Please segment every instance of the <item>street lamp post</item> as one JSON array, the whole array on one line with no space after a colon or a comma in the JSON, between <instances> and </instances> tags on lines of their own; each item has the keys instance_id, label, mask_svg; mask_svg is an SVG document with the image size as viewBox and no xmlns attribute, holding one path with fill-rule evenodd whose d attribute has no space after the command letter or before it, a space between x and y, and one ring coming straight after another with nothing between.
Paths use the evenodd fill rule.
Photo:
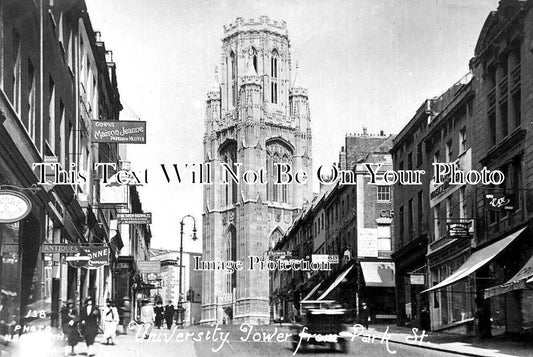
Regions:
<instances>
[{"instance_id":1,"label":"street lamp post","mask_svg":"<svg viewBox=\"0 0 533 357\"><path fill-rule=\"evenodd\" d=\"M179 273L179 292L177 312L177 325L179 329L183 329L183 317L184 309L182 305L182 265L183 259L182 261L183 251L183 236L184 222L185 218L191 218L193 221L193 235L192 237L193 241L197 240L196 232L197 232L196 226L196 222L194 217L190 215L185 215L182 219L180 223L180 238Z\"/></svg>"}]
</instances>

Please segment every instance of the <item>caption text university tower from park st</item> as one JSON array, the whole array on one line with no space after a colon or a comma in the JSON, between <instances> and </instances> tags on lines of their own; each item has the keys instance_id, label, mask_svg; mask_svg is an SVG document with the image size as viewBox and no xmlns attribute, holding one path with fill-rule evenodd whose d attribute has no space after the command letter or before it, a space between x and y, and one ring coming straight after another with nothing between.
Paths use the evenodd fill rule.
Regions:
<instances>
[{"instance_id":1,"label":"caption text university tower from park st","mask_svg":"<svg viewBox=\"0 0 533 357\"><path fill-rule=\"evenodd\" d=\"M241 18L224 27L220 65L220 73L215 72L215 80L207 96L204 141L204 160L217 169L221 163L242 163L241 172L265 168L268 173L267 184L248 185L241 182L220 183L220 177L212 178L213 185L204 186L203 229L203 259L207 261L247 260L249 256L264 257L292 223L294 216L311 194L312 185L310 176L307 184L274 185L273 167L276 163L287 162L294 172L304 170L311 176L312 169L311 148L311 132L307 90L297 84L298 73L291 71L291 55L286 23L272 20L265 16L256 19L245 20ZM268 270L250 270L246 268L231 274L219 270L203 271L202 323L237 323L244 322L257 323L268 323L270 318Z\"/></svg>"}]
</instances>

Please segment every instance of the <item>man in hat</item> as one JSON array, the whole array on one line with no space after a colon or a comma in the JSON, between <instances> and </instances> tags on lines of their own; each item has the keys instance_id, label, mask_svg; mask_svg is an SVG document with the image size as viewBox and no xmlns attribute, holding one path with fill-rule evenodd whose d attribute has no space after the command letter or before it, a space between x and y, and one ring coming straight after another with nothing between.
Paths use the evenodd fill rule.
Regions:
<instances>
[{"instance_id":1,"label":"man in hat","mask_svg":"<svg viewBox=\"0 0 533 357\"><path fill-rule=\"evenodd\" d=\"M62 308L60 313L61 315L61 322L62 330L64 334L67 338L67 344L65 347L65 356L69 355L75 355L74 347L76 346L79 340L78 323L79 320L77 312L74 308L74 302L72 299L68 299L65 304Z\"/></svg>"},{"instance_id":2,"label":"man in hat","mask_svg":"<svg viewBox=\"0 0 533 357\"><path fill-rule=\"evenodd\" d=\"M169 300L164 310L164 316L167 326L168 329L171 329L173 319L175 310L174 306L172 305L172 301Z\"/></svg>"},{"instance_id":3,"label":"man in hat","mask_svg":"<svg viewBox=\"0 0 533 357\"><path fill-rule=\"evenodd\" d=\"M92 347L94 343L96 335L98 334L98 328L100 320L100 312L98 308L93 305L93 301L91 297L87 297L80 313L80 317L81 331L86 342L88 350L87 355L90 356L94 356L94 353Z\"/></svg>"},{"instance_id":4,"label":"man in hat","mask_svg":"<svg viewBox=\"0 0 533 357\"><path fill-rule=\"evenodd\" d=\"M123 333L126 334L128 329L131 318L131 303L128 297L126 295L123 299L123 301L121 309L122 313L122 317Z\"/></svg>"},{"instance_id":5,"label":"man in hat","mask_svg":"<svg viewBox=\"0 0 533 357\"><path fill-rule=\"evenodd\" d=\"M367 328L368 330L369 324L371 321L371 313L369 307L368 307L366 302L362 302L362 305L359 314L360 323L364 325L366 330Z\"/></svg>"}]
</instances>

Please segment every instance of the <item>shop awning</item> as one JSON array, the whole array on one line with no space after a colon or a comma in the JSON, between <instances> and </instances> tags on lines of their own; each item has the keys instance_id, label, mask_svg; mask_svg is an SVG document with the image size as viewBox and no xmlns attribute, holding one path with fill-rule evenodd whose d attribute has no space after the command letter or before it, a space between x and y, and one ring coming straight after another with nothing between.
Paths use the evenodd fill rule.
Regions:
<instances>
[{"instance_id":1,"label":"shop awning","mask_svg":"<svg viewBox=\"0 0 533 357\"><path fill-rule=\"evenodd\" d=\"M369 287L395 287L395 267L394 263L390 262L361 262L361 267L366 286Z\"/></svg>"},{"instance_id":2,"label":"shop awning","mask_svg":"<svg viewBox=\"0 0 533 357\"><path fill-rule=\"evenodd\" d=\"M344 279L351 270L353 267L353 265L351 265L351 266L338 276L328 289L316 300L321 300L325 298L340 282Z\"/></svg>"},{"instance_id":3,"label":"shop awning","mask_svg":"<svg viewBox=\"0 0 533 357\"><path fill-rule=\"evenodd\" d=\"M303 301L309 299L316 290L321 286L322 282L319 282L305 297L305 298L301 300Z\"/></svg>"},{"instance_id":4,"label":"shop awning","mask_svg":"<svg viewBox=\"0 0 533 357\"><path fill-rule=\"evenodd\" d=\"M498 241L480 250L473 253L465 262L461 267L450 276L436 285L422 292L428 292L445 287L465 278L479 269L489 262L521 234L526 228L522 228L522 229L511 234L505 238Z\"/></svg>"},{"instance_id":5,"label":"shop awning","mask_svg":"<svg viewBox=\"0 0 533 357\"><path fill-rule=\"evenodd\" d=\"M485 289L484 294L485 299L512 291L526 288L527 283L533 280L533 255L529 260L521 269L518 273L513 276L510 280L505 283L491 288Z\"/></svg>"}]
</instances>

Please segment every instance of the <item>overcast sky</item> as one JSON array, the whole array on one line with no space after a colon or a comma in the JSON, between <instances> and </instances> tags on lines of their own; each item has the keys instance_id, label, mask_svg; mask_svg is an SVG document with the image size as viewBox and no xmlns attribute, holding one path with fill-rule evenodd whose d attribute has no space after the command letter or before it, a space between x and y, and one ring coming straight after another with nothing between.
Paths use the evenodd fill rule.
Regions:
<instances>
[{"instance_id":1,"label":"overcast sky","mask_svg":"<svg viewBox=\"0 0 533 357\"><path fill-rule=\"evenodd\" d=\"M499 0L340 0L334 1L312 0L291 1L223 0L86 0L93 27L101 32L107 48L114 52L121 100L124 107L121 120L135 120L139 117L147 122L147 145L127 145L128 157L134 170L149 169L149 184L140 189L144 210L153 213L152 246L179 250L179 222L186 213L195 216L200 229L202 206L202 185L165 183L159 163L200 163L203 159L203 128L206 92L212 82L214 68L219 65L223 25L234 21L236 17L257 18L262 15L287 22L293 59L299 62L303 85L308 88L313 132L313 162L315 169L320 165L336 162L346 133L360 132L364 125L371 132L397 133L413 115L424 99L439 95L468 72L468 62L471 57L481 28L490 11L496 10ZM187 221L184 249L201 251L201 244L190 240L191 221Z\"/></svg>"}]
</instances>

